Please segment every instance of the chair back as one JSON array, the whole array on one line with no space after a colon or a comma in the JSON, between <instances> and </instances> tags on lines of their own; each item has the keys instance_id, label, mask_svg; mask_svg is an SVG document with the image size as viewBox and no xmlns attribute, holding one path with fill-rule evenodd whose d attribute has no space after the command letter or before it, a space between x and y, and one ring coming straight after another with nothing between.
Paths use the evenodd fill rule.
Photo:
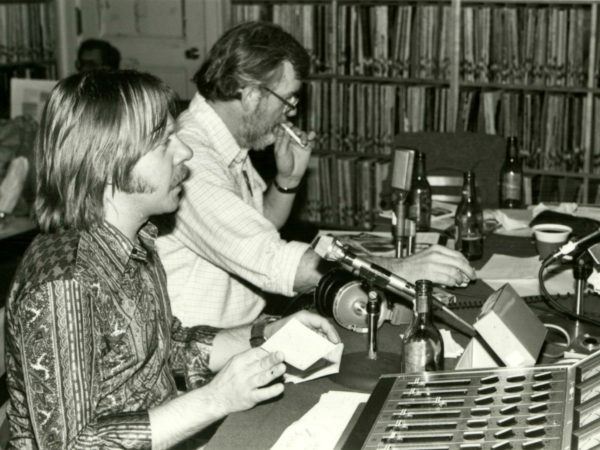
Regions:
<instances>
[{"instance_id":1,"label":"chair back","mask_svg":"<svg viewBox=\"0 0 600 450\"><path fill-rule=\"evenodd\" d=\"M441 202L458 204L462 197L462 193L463 177L459 175L428 175L427 178L432 190L432 200Z\"/></svg>"},{"instance_id":2,"label":"chair back","mask_svg":"<svg viewBox=\"0 0 600 450\"><path fill-rule=\"evenodd\" d=\"M428 175L447 176L454 178L460 177L460 183L462 187L462 173L470 168L475 171L479 202L483 208L492 208L498 206L499 183L500 171L504 160L505 150L505 138L501 136L466 132L449 133L429 132L418 132L416 133L401 133L396 136L394 142L394 148L416 149L423 152L427 155L426 166ZM436 192L432 184L432 191Z\"/></svg>"}]
</instances>

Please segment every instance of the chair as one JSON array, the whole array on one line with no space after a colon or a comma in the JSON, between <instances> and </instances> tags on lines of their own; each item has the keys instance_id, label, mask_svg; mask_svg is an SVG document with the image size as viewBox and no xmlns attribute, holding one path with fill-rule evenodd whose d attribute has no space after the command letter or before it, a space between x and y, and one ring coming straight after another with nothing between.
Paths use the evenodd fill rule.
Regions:
<instances>
[{"instance_id":1,"label":"chair","mask_svg":"<svg viewBox=\"0 0 600 450\"><path fill-rule=\"evenodd\" d=\"M460 175L428 175L427 178L432 190L432 200L441 202L458 204L461 200L462 194L463 177Z\"/></svg>"},{"instance_id":2,"label":"chair","mask_svg":"<svg viewBox=\"0 0 600 450\"><path fill-rule=\"evenodd\" d=\"M425 132L417 132L415 133L402 133L397 135L394 140L394 148L409 148L424 152L427 156L427 167L428 179L432 176L445 176L447 184L453 178L455 183L457 178L460 177L460 186L462 186L462 173L469 169L473 169L475 173L481 207L489 208L498 207L498 190L500 171L504 160L505 150L505 138L501 136L476 133L461 132L453 133ZM434 193L435 189L430 179Z\"/></svg>"}]
</instances>

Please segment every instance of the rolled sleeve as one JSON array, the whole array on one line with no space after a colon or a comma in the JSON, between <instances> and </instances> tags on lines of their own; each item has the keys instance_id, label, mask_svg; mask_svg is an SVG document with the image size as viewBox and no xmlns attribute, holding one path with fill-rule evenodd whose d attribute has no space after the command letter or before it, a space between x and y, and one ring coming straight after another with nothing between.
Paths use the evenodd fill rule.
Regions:
<instances>
[{"instance_id":1,"label":"rolled sleeve","mask_svg":"<svg viewBox=\"0 0 600 450\"><path fill-rule=\"evenodd\" d=\"M284 295L291 296L296 294L293 288L298 266L302 257L310 247L308 244L294 241L285 243L272 261L271 268L271 274L268 278L271 284L264 287L267 291L278 292Z\"/></svg>"}]
</instances>

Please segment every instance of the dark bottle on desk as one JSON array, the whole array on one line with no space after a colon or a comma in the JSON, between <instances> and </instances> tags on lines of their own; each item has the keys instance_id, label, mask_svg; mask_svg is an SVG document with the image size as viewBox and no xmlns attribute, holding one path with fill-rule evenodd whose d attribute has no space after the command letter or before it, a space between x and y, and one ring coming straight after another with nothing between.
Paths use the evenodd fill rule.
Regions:
<instances>
[{"instance_id":1,"label":"dark bottle on desk","mask_svg":"<svg viewBox=\"0 0 600 450\"><path fill-rule=\"evenodd\" d=\"M469 260L476 260L482 257L483 253L483 217L482 210L477 199L475 180L475 175L473 171L467 171L464 176L461 201L457 208L455 218L456 236L455 249L459 251Z\"/></svg>"},{"instance_id":2,"label":"dark bottle on desk","mask_svg":"<svg viewBox=\"0 0 600 450\"><path fill-rule=\"evenodd\" d=\"M518 142L515 136L507 138L506 156L500 174L500 197L499 202L501 208L522 208L523 177L523 171L521 161L519 155Z\"/></svg>"},{"instance_id":3,"label":"dark bottle on desk","mask_svg":"<svg viewBox=\"0 0 600 450\"><path fill-rule=\"evenodd\" d=\"M432 195L431 187L427 179L426 168L426 157L424 152L418 152L415 162L415 167L410 194L410 205L408 214L409 218L415 221L417 231L427 231L430 229L431 219Z\"/></svg>"},{"instance_id":4,"label":"dark bottle on desk","mask_svg":"<svg viewBox=\"0 0 600 450\"><path fill-rule=\"evenodd\" d=\"M406 373L417 372L443 370L444 360L444 350L442 337L439 331L433 322L432 317L432 282L428 280L418 280L416 283L416 295L413 319L406 332L402 342L402 372Z\"/></svg>"}]
</instances>

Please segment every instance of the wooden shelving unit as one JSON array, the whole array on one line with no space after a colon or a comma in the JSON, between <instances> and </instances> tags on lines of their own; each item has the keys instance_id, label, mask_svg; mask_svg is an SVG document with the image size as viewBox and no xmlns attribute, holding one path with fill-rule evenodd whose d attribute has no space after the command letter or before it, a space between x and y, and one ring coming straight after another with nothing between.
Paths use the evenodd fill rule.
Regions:
<instances>
[{"instance_id":1,"label":"wooden shelving unit","mask_svg":"<svg viewBox=\"0 0 600 450\"><path fill-rule=\"evenodd\" d=\"M370 220L360 220L369 204L354 205L357 211L347 213L347 224L342 219L342 213L325 212L309 202L312 194L319 201L337 202L345 189L343 182L333 191L323 185L332 182L336 172L323 176L339 158L355 158L356 165L366 158L372 160L373 174L367 182L380 184L376 171L385 172L386 158L391 153L394 135L401 132L434 131L446 132L473 131L519 137L526 171L539 184L551 182L577 184L577 197L555 200L594 202L600 189L600 58L598 46L598 0L380 0L266 1L232 0L233 23L258 19L275 21L299 39L313 56L313 71L298 119L300 127L318 132L320 139L312 168L318 173L308 177L308 212L302 217L315 222L369 227ZM346 182L346 187L357 185L361 169L353 166L352 180ZM374 211L380 206L375 196L369 200ZM369 188L372 196L380 194L378 186ZM352 186L354 202L361 194Z\"/></svg>"},{"instance_id":2,"label":"wooden shelving unit","mask_svg":"<svg viewBox=\"0 0 600 450\"><path fill-rule=\"evenodd\" d=\"M0 0L0 118L8 118L10 111L10 79L14 77L26 78L53 79L57 78L56 67L56 17L55 2L51 0Z\"/></svg>"}]
</instances>

